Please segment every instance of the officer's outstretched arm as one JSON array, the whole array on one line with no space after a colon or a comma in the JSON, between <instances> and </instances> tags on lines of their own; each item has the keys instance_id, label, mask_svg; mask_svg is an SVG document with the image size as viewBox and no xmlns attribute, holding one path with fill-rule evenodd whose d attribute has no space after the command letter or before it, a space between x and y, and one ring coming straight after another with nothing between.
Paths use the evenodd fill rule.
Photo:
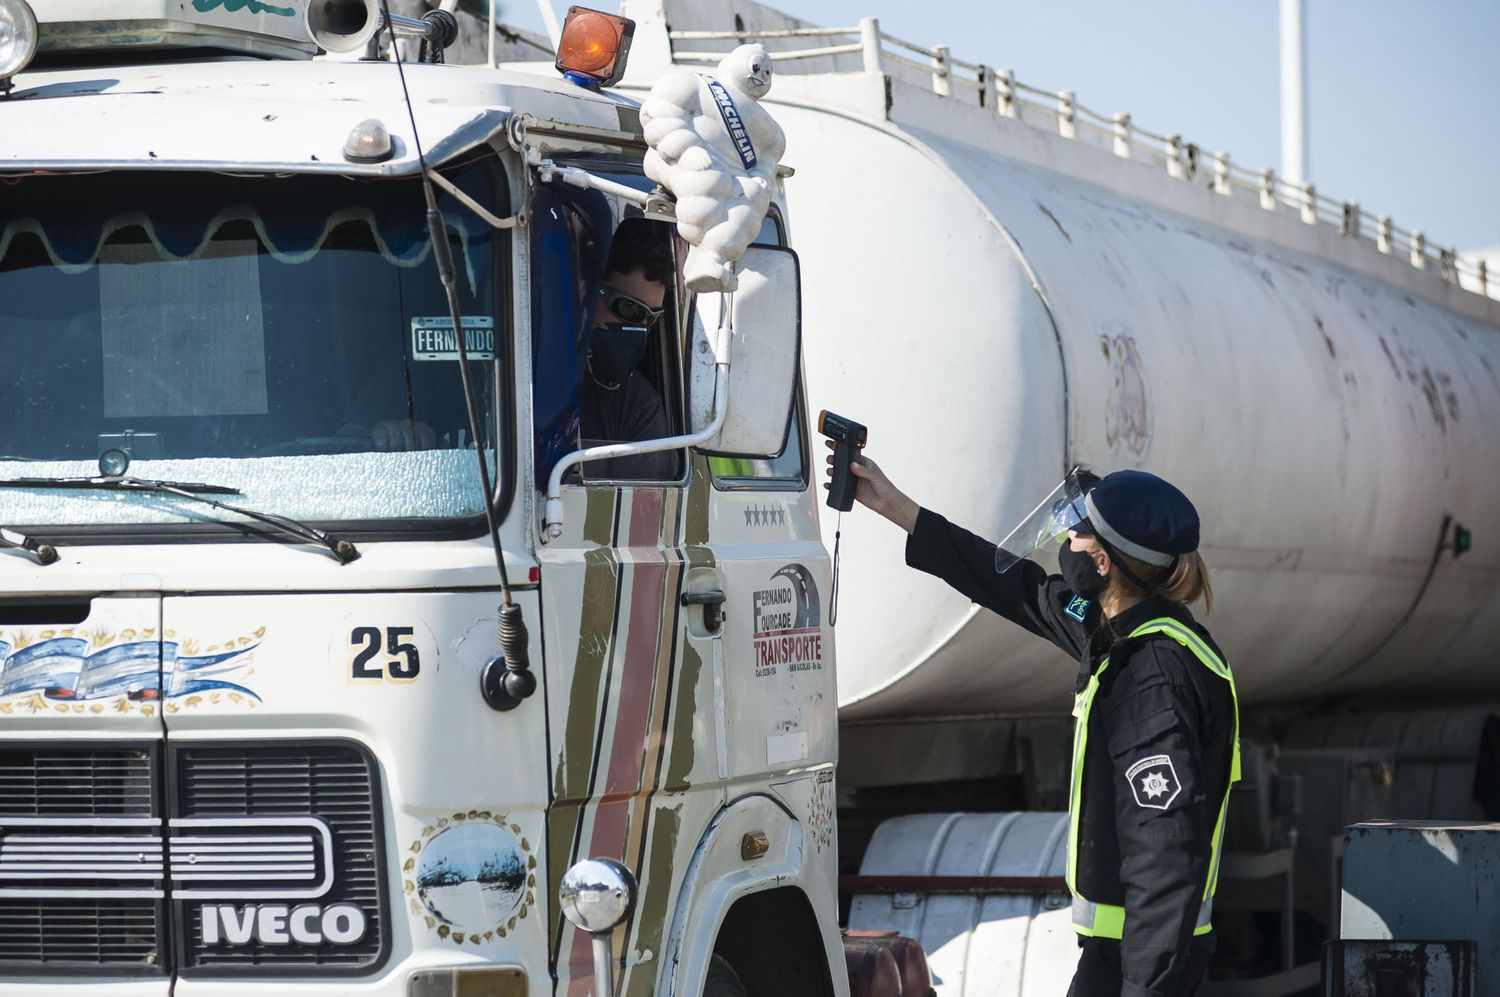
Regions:
<instances>
[{"instance_id":1,"label":"officer's outstretched arm","mask_svg":"<svg viewBox=\"0 0 1500 997\"><path fill-rule=\"evenodd\" d=\"M906 543L906 564L940 578L973 601L1060 647L1074 660L1081 654L1088 633L1081 623L1069 618L1063 613L1071 598L1061 577L1048 575L1040 566L1026 559L1002 573L995 569L996 546L928 509L918 509L915 527Z\"/></svg>"},{"instance_id":2,"label":"officer's outstretched arm","mask_svg":"<svg viewBox=\"0 0 1500 997\"><path fill-rule=\"evenodd\" d=\"M1204 909L1204 895L1211 857L1211 829L1214 818L1204 792L1197 732L1199 709L1190 688L1167 681L1153 665L1151 648L1138 648L1129 668L1122 669L1102 715L1115 778L1116 823L1126 910L1121 952L1124 997L1177 993L1187 968L1190 944Z\"/></svg>"},{"instance_id":3,"label":"officer's outstretched arm","mask_svg":"<svg viewBox=\"0 0 1500 997\"><path fill-rule=\"evenodd\" d=\"M1002 574L995 570L995 545L920 506L897 487L874 461L862 454L855 457L850 468L858 480L854 499L907 531L906 563L940 578L974 602L989 609L1033 633L1055 643L1073 657L1079 656L1088 637L1078 618L1068 619L1063 611L1069 600L1060 578L1049 578L1039 566L1026 560ZM832 455L827 458L831 474Z\"/></svg>"}]
</instances>

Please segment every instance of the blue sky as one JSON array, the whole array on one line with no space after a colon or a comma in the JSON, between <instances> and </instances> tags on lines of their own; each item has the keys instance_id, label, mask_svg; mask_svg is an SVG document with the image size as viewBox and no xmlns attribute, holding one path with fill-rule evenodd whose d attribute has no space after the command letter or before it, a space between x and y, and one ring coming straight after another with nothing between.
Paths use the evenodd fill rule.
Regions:
<instances>
[{"instance_id":1,"label":"blue sky","mask_svg":"<svg viewBox=\"0 0 1500 997\"><path fill-rule=\"evenodd\" d=\"M1390 214L1399 227L1424 229L1432 243L1468 249L1500 245L1500 9L1496 0L1306 0L1309 59L1310 179L1330 197L1359 201L1367 211ZM1082 103L1104 114L1128 110L1138 124L1160 133L1176 132L1207 150L1228 150L1235 161L1249 168L1279 167L1278 3L1274 0L1091 0L903 2L899 0L776 0L769 5L823 25L854 25L862 15L880 17L882 30L921 45L949 44L954 57L1014 70L1019 80L1051 90L1073 89ZM502 19L539 32L542 21L533 0L507 0ZM615 11L617 4L602 0L599 7Z\"/></svg>"}]
</instances>

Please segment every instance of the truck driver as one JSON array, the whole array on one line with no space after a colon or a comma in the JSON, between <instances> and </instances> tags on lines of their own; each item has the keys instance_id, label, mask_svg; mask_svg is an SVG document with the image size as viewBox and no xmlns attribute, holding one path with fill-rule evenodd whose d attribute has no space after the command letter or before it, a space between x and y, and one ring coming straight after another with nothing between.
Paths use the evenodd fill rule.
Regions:
<instances>
[{"instance_id":1,"label":"truck driver","mask_svg":"<svg viewBox=\"0 0 1500 997\"><path fill-rule=\"evenodd\" d=\"M589 333L587 359L580 386L580 443L584 447L606 443L635 442L672 436L661 395L638 368L652 337L658 333L668 286L675 281L675 266L665 225L642 219L627 219L616 229ZM669 451L584 463L585 476L592 479L666 480L675 476L676 455Z\"/></svg>"}]
</instances>

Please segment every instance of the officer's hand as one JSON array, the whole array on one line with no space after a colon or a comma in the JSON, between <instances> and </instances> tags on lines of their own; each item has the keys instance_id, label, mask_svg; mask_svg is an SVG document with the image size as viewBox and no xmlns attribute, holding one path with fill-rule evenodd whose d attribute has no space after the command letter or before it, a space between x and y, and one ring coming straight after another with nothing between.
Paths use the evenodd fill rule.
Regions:
<instances>
[{"instance_id":1,"label":"officer's hand","mask_svg":"<svg viewBox=\"0 0 1500 997\"><path fill-rule=\"evenodd\" d=\"M856 501L878 513L910 533L914 531L919 507L916 503L894 486L888 477L872 459L862 455L854 455L851 464L851 471L858 480L855 495ZM826 459L827 471L830 480L824 483L825 491L830 488L833 460L831 453ZM829 440L824 442L831 451L835 446L834 441Z\"/></svg>"}]
</instances>

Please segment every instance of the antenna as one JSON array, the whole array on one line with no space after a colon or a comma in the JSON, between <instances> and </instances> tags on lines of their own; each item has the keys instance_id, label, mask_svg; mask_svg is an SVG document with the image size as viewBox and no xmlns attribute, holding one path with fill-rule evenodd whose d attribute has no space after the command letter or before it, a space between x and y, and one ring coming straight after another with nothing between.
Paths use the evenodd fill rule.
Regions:
<instances>
[{"instance_id":1,"label":"antenna","mask_svg":"<svg viewBox=\"0 0 1500 997\"><path fill-rule=\"evenodd\" d=\"M495 510L478 409L473 386L465 334L456 289L456 278L443 215L437 205L433 184L420 139L400 52L386 0L379 0L400 80L418 160L426 204L426 219L434 258L447 299L458 352L462 387L477 460L486 522L499 572L502 600L498 613L498 640L502 654L486 663L482 677L482 693L494 710L511 710L536 691L536 678L529 670L529 639L521 607L513 601ZM496 440L497 472L504 472L499 465L500 440Z\"/></svg>"}]
</instances>

